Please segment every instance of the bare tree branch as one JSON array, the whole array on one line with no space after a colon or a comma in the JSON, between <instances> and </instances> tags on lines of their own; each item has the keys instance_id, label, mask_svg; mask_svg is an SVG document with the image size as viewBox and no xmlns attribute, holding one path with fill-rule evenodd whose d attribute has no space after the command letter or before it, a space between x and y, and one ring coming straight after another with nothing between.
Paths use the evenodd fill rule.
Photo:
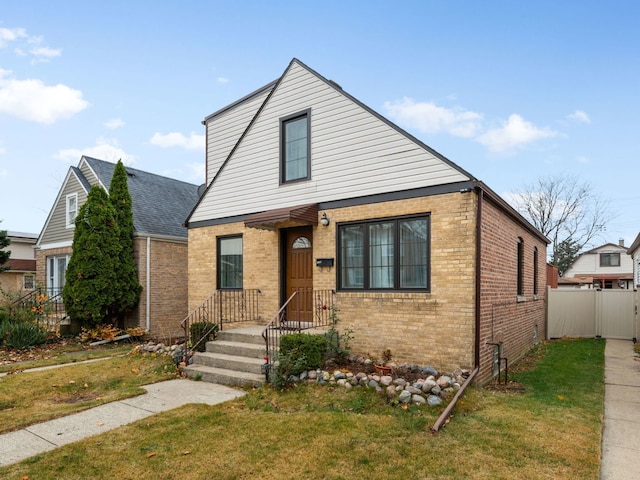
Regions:
<instances>
[{"instance_id":1,"label":"bare tree branch","mask_svg":"<svg viewBox=\"0 0 640 480\"><path fill-rule=\"evenodd\" d=\"M551 262L555 264L558 260L559 248L561 244L573 246L571 250L581 251L599 237L606 228L606 224L613 218L611 214L608 201L603 199L592 187L588 182L584 182L574 175L563 175L554 177L542 177L532 184L526 186L514 195L514 207L539 230L552 241L552 250L550 254ZM562 247L563 256L568 250Z\"/></svg>"}]
</instances>

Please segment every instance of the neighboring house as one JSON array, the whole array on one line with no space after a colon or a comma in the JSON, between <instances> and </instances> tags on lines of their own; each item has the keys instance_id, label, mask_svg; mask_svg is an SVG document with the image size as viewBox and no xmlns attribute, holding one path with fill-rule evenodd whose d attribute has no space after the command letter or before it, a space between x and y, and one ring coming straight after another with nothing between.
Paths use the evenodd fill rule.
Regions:
<instances>
[{"instance_id":1,"label":"neighboring house","mask_svg":"<svg viewBox=\"0 0 640 480\"><path fill-rule=\"evenodd\" d=\"M628 289L633 288L633 264L622 239L616 244L608 243L580 254L563 274L564 279L579 283L582 288L611 289Z\"/></svg>"},{"instance_id":2,"label":"neighboring house","mask_svg":"<svg viewBox=\"0 0 640 480\"><path fill-rule=\"evenodd\" d=\"M627 254L631 257L632 261L633 269L633 279L634 277L633 285L635 290L638 290L638 287L640 287L640 232L634 241L627 251Z\"/></svg>"},{"instance_id":3,"label":"neighboring house","mask_svg":"<svg viewBox=\"0 0 640 480\"><path fill-rule=\"evenodd\" d=\"M639 233L632 244L627 251L627 254L631 257L633 266L633 274L634 304L635 305L634 312L635 317L634 330L634 338L640 338L640 317L638 311L640 307L640 233Z\"/></svg>"},{"instance_id":4,"label":"neighboring house","mask_svg":"<svg viewBox=\"0 0 640 480\"><path fill-rule=\"evenodd\" d=\"M335 290L340 330L352 329L352 352L377 355L389 347L396 362L429 363L444 369L480 367L479 380L484 383L495 374L499 356L514 362L545 336L546 238L481 181L351 96L337 85L294 58L280 78L205 118L207 141L207 189L189 216L189 306L193 310L217 289L260 290L260 318L266 323L295 291L304 299L296 320L305 320L315 313L313 291Z\"/></svg>"},{"instance_id":5,"label":"neighboring house","mask_svg":"<svg viewBox=\"0 0 640 480\"><path fill-rule=\"evenodd\" d=\"M27 293L35 288L36 264L34 247L38 238L38 234L7 231L7 236L11 242L9 246L3 249L11 252L9 261L1 267L9 267L9 270L0 272L0 288L6 292L19 292Z\"/></svg>"},{"instance_id":6,"label":"neighboring house","mask_svg":"<svg viewBox=\"0 0 640 480\"><path fill-rule=\"evenodd\" d=\"M143 326L154 337L167 339L183 335L179 322L187 315L187 231L182 223L198 199L198 186L132 168L126 167L128 175L128 188L131 195L134 225L134 252L139 281L143 288L138 306L126 320L126 327ZM70 168L54 203L37 242L37 279L51 296L60 294L65 282L65 272L72 250L75 218L85 201L92 185L99 185L108 191L115 167L114 163L83 156L77 167Z\"/></svg>"}]
</instances>

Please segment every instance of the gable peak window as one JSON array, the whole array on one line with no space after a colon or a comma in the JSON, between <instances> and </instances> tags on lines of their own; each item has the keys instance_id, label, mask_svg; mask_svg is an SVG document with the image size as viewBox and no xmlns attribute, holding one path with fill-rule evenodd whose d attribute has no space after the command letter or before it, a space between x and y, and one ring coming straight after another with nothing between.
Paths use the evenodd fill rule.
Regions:
<instances>
[{"instance_id":1,"label":"gable peak window","mask_svg":"<svg viewBox=\"0 0 640 480\"><path fill-rule=\"evenodd\" d=\"M66 196L66 228L73 228L75 224L75 220L77 215L78 210L77 199L77 193L73 193Z\"/></svg>"},{"instance_id":2,"label":"gable peak window","mask_svg":"<svg viewBox=\"0 0 640 480\"><path fill-rule=\"evenodd\" d=\"M310 171L311 167L310 156L310 110L306 110L280 119L280 161L281 183L285 183L306 180L311 177Z\"/></svg>"}]
</instances>

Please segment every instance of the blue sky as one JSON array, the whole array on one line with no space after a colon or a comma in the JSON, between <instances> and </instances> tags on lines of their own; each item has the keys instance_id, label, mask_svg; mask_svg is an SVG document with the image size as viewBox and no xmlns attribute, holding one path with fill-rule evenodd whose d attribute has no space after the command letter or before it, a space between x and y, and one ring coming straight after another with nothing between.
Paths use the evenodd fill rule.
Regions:
<instances>
[{"instance_id":1,"label":"blue sky","mask_svg":"<svg viewBox=\"0 0 640 480\"><path fill-rule=\"evenodd\" d=\"M2 0L0 11L0 216L2 229L39 233L70 165L77 165L82 154L115 161L119 158L134 167L199 184L204 181L204 128L200 122L209 114L280 76L293 57L342 86L346 91L402 127L506 197L542 176L576 175L609 201L613 217L597 243L616 242L622 237L628 246L640 230L639 143L640 3L633 1L440 2L324 1L118 1L111 2Z\"/></svg>"}]
</instances>

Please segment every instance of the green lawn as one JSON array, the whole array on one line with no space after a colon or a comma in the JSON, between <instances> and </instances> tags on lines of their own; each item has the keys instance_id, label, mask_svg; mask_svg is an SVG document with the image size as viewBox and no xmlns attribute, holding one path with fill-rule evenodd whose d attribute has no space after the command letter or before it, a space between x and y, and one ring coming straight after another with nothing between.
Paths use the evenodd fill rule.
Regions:
<instances>
[{"instance_id":1,"label":"green lawn","mask_svg":"<svg viewBox=\"0 0 640 480\"><path fill-rule=\"evenodd\" d=\"M355 389L349 392L337 387L303 386L281 393L266 387L252 391L244 398L216 406L192 405L164 413L1 469L0 478L59 479L137 479L155 476L165 479L408 479L598 479L599 471L604 386L603 379L604 341L587 339L546 343L538 348L523 367L512 368L510 379L522 383L524 394L472 388L465 393L449 423L435 435L429 429L441 411L422 407L399 408L388 405L383 398L368 390Z\"/></svg>"}]
</instances>

